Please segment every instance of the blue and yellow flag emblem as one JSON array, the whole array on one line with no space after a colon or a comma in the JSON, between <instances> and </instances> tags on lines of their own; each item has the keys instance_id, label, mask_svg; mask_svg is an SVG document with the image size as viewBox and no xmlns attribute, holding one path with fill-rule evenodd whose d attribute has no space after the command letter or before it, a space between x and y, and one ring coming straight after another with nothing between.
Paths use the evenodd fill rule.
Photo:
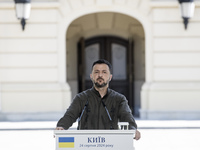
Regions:
<instances>
[{"instance_id":1,"label":"blue and yellow flag emblem","mask_svg":"<svg viewBox=\"0 0 200 150\"><path fill-rule=\"evenodd\" d=\"M58 144L59 148L74 148L74 137L59 137L59 140L58 138L59 141L58 140L59 145Z\"/></svg>"}]
</instances>

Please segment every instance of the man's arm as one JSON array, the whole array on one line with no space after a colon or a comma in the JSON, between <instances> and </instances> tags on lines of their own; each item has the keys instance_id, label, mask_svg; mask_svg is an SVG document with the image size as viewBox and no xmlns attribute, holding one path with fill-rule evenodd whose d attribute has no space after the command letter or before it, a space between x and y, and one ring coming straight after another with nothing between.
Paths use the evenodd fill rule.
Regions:
<instances>
[{"instance_id":1,"label":"man's arm","mask_svg":"<svg viewBox=\"0 0 200 150\"><path fill-rule=\"evenodd\" d=\"M118 111L119 115L119 120L122 122L129 122L129 129L135 129L135 130L137 129L137 125L134 118L132 114L132 112L128 104L128 102L124 96L120 103L119 108L119 113Z\"/></svg>"},{"instance_id":2,"label":"man's arm","mask_svg":"<svg viewBox=\"0 0 200 150\"><path fill-rule=\"evenodd\" d=\"M63 117L58 121L57 125L56 130L62 130L66 129L66 130L71 127L74 122L76 122L77 119L80 115L81 108L80 99L76 96L73 101L69 108L67 110Z\"/></svg>"},{"instance_id":3,"label":"man's arm","mask_svg":"<svg viewBox=\"0 0 200 150\"><path fill-rule=\"evenodd\" d=\"M125 122L129 122L129 129L133 129L136 130L134 139L137 140L139 140L141 138L141 134L137 129L137 125L133 116L130 108L128 104L128 102L125 97L124 98L120 105L120 111L119 109L120 117L120 121Z\"/></svg>"}]
</instances>

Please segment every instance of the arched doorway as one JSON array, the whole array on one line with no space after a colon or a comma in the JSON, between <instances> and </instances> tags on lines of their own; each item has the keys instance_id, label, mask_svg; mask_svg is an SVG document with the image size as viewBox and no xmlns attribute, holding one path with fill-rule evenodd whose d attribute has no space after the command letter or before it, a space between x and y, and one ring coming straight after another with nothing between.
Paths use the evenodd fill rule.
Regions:
<instances>
[{"instance_id":1,"label":"arched doorway","mask_svg":"<svg viewBox=\"0 0 200 150\"><path fill-rule=\"evenodd\" d=\"M90 47L89 51L91 47L95 49L95 41L102 43L104 40L103 45L110 48L104 50L100 50L99 54L99 58L104 58L108 60L112 63L113 59L111 53L112 53L111 46L112 41L116 41L113 47L119 47L116 49L122 49L121 51L126 53L125 67L120 67L124 69L119 73L125 73L118 76L113 75L117 78L116 80L110 87L115 87L118 91L127 95L127 99L129 100L129 104L132 109L135 116L139 116L140 102L140 93L142 85L145 81L145 40L143 27L139 21L129 16L118 13L108 12L104 12L102 13L95 13L86 15L79 18L73 21L70 25L68 29L66 37L67 48L67 81L71 88L72 93L72 97L86 87L84 87L86 77L89 78L86 74L80 73L79 75L81 63L80 62L83 56L83 52L78 52L77 47L78 43L82 43L83 49ZM121 79L126 80L122 83L127 87L123 89L117 89L117 85L113 84L118 84L117 81L122 85ZM91 82L92 81L88 80L87 87L91 87ZM87 72L90 72L90 66L88 70L86 67ZM120 65L123 65L123 62L120 62ZM122 50L124 46L126 50ZM80 82L84 82L82 86ZM134 61L131 64L130 61ZM80 80L81 77L84 80ZM130 52L129 50L133 50ZM126 75L126 79L124 78Z\"/></svg>"}]
</instances>

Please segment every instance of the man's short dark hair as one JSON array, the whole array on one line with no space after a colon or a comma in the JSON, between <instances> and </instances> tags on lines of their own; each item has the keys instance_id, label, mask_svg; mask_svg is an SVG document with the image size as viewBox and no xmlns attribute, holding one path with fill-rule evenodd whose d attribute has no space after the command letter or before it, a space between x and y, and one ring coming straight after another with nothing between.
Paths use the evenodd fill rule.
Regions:
<instances>
[{"instance_id":1,"label":"man's short dark hair","mask_svg":"<svg viewBox=\"0 0 200 150\"><path fill-rule=\"evenodd\" d=\"M100 60L95 61L92 66L92 69L94 65L99 64L106 64L109 68L110 72L112 72L112 65L111 65L109 61L108 63L108 61L104 59L100 59Z\"/></svg>"}]
</instances>

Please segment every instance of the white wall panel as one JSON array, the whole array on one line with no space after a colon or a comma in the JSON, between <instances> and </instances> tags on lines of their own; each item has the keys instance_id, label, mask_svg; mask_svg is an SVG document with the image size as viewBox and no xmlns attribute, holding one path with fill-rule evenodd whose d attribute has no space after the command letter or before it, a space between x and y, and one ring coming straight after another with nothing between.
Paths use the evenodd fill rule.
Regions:
<instances>
[{"instance_id":1,"label":"white wall panel","mask_svg":"<svg viewBox=\"0 0 200 150\"><path fill-rule=\"evenodd\" d=\"M19 24L0 24L0 38L22 38L26 37L30 38L39 37L44 37L49 38L56 37L57 35L57 25L55 24L30 24L27 20L27 23L23 32L22 29L20 22Z\"/></svg>"},{"instance_id":2,"label":"white wall panel","mask_svg":"<svg viewBox=\"0 0 200 150\"><path fill-rule=\"evenodd\" d=\"M179 9L175 8L155 8L157 9L153 9L153 21L158 22L169 22L173 21L174 22L181 21L182 19L181 14Z\"/></svg>"},{"instance_id":3,"label":"white wall panel","mask_svg":"<svg viewBox=\"0 0 200 150\"><path fill-rule=\"evenodd\" d=\"M115 3L121 5L125 4L126 0L114 0Z\"/></svg>"},{"instance_id":4,"label":"white wall panel","mask_svg":"<svg viewBox=\"0 0 200 150\"><path fill-rule=\"evenodd\" d=\"M183 53L175 53L171 52L173 53L158 53L154 54L154 66L167 66L178 67L176 66L185 67L189 66L194 67L200 67L200 52L198 53L191 53L187 52Z\"/></svg>"},{"instance_id":5,"label":"white wall panel","mask_svg":"<svg viewBox=\"0 0 200 150\"><path fill-rule=\"evenodd\" d=\"M96 0L96 5L102 6L103 4L103 6L112 5L113 1L111 0Z\"/></svg>"},{"instance_id":6,"label":"white wall panel","mask_svg":"<svg viewBox=\"0 0 200 150\"><path fill-rule=\"evenodd\" d=\"M195 81L200 81L200 67L184 67L180 68L180 67L169 68L165 67L167 68L155 68L154 71L154 80L157 81L193 81L197 82Z\"/></svg>"},{"instance_id":7,"label":"white wall panel","mask_svg":"<svg viewBox=\"0 0 200 150\"><path fill-rule=\"evenodd\" d=\"M27 53L32 52L36 53L41 52L41 53L52 52L56 52L57 50L57 39L53 38L37 38L33 39L29 38L20 38L16 39L14 38L8 38L10 39L4 38L6 39L0 39L0 53Z\"/></svg>"},{"instance_id":8,"label":"white wall panel","mask_svg":"<svg viewBox=\"0 0 200 150\"><path fill-rule=\"evenodd\" d=\"M0 9L0 22L17 22L18 21L16 15L15 10L13 9Z\"/></svg>"},{"instance_id":9,"label":"white wall panel","mask_svg":"<svg viewBox=\"0 0 200 150\"><path fill-rule=\"evenodd\" d=\"M85 6L86 4L86 6L89 5L94 5L95 4L95 0L82 0Z\"/></svg>"},{"instance_id":10,"label":"white wall panel","mask_svg":"<svg viewBox=\"0 0 200 150\"><path fill-rule=\"evenodd\" d=\"M82 5L82 1L80 0L69 0L67 1L71 4L70 5L73 9L77 9L81 7Z\"/></svg>"},{"instance_id":11,"label":"white wall panel","mask_svg":"<svg viewBox=\"0 0 200 150\"><path fill-rule=\"evenodd\" d=\"M0 54L0 67L33 67L56 67L57 65L57 54L47 54L43 53L45 54Z\"/></svg>"},{"instance_id":12,"label":"white wall panel","mask_svg":"<svg viewBox=\"0 0 200 150\"><path fill-rule=\"evenodd\" d=\"M25 83L3 83L1 84L2 100L1 102L3 105L2 111L5 113L18 113L16 112L25 113L21 115L28 115L27 113L31 112L38 113L39 116L41 112L55 112L65 111L68 106L70 105L71 101L71 94L67 93L70 92L70 88L68 84L64 83L65 84L55 83L46 83L42 82L38 83L27 82ZM30 118L34 120L32 117L34 116L29 116ZM51 117L48 119L52 119Z\"/></svg>"},{"instance_id":13,"label":"white wall panel","mask_svg":"<svg viewBox=\"0 0 200 150\"><path fill-rule=\"evenodd\" d=\"M171 23L155 23L153 26L153 31L154 37L189 37L187 36L199 37L200 33L199 26L200 28L200 22L191 22L188 24L188 28L189 29L185 30L184 25L182 22L178 23L173 22Z\"/></svg>"},{"instance_id":14,"label":"white wall panel","mask_svg":"<svg viewBox=\"0 0 200 150\"><path fill-rule=\"evenodd\" d=\"M31 11L30 16L28 20L29 22L33 22L48 23L57 22L57 10L55 9L31 9ZM16 23L21 21L19 20L18 20L16 16L15 9L6 9L4 10L0 10L0 22L12 23L14 22Z\"/></svg>"},{"instance_id":15,"label":"white wall panel","mask_svg":"<svg viewBox=\"0 0 200 150\"><path fill-rule=\"evenodd\" d=\"M200 96L200 92L197 90L196 92L194 89L194 91L187 89L189 90L182 90L166 91L168 90L162 91L152 91L150 95L149 106L150 106L150 110L159 111L199 111L200 109L199 100Z\"/></svg>"},{"instance_id":16,"label":"white wall panel","mask_svg":"<svg viewBox=\"0 0 200 150\"><path fill-rule=\"evenodd\" d=\"M6 112L16 112L14 113L21 112L49 112L62 110L62 108L63 102L59 99L62 99L62 93L60 92L54 91L50 91L46 90L47 91L33 91L15 92L7 92L3 93L3 98L4 100L2 101L3 107L3 111ZM20 106L23 104L24 107Z\"/></svg>"},{"instance_id":17,"label":"white wall panel","mask_svg":"<svg viewBox=\"0 0 200 150\"><path fill-rule=\"evenodd\" d=\"M32 23L33 22L48 23L56 23L58 21L58 17L57 14L58 16L57 12L58 13L57 9L32 9L31 11L30 18L27 20Z\"/></svg>"},{"instance_id":18,"label":"white wall panel","mask_svg":"<svg viewBox=\"0 0 200 150\"><path fill-rule=\"evenodd\" d=\"M172 8L157 8L153 9L153 21L158 22L175 22L179 21L178 22L182 21L181 12L179 7L174 8L176 7ZM200 21L200 16L199 18L200 10L200 9L196 7L194 12L194 16L188 21Z\"/></svg>"},{"instance_id":19,"label":"white wall panel","mask_svg":"<svg viewBox=\"0 0 200 150\"><path fill-rule=\"evenodd\" d=\"M126 1L127 7L130 7L136 9L141 1L142 0L128 0Z\"/></svg>"},{"instance_id":20,"label":"white wall panel","mask_svg":"<svg viewBox=\"0 0 200 150\"><path fill-rule=\"evenodd\" d=\"M167 51L186 51L190 52L195 51L200 51L200 34L199 37L195 37L189 38L190 37L182 38L155 38L153 43L154 43L154 51L160 51L158 52Z\"/></svg>"},{"instance_id":21,"label":"white wall panel","mask_svg":"<svg viewBox=\"0 0 200 150\"><path fill-rule=\"evenodd\" d=\"M57 82L58 78L58 73L57 68L9 68L1 68L0 71L0 82Z\"/></svg>"}]
</instances>

